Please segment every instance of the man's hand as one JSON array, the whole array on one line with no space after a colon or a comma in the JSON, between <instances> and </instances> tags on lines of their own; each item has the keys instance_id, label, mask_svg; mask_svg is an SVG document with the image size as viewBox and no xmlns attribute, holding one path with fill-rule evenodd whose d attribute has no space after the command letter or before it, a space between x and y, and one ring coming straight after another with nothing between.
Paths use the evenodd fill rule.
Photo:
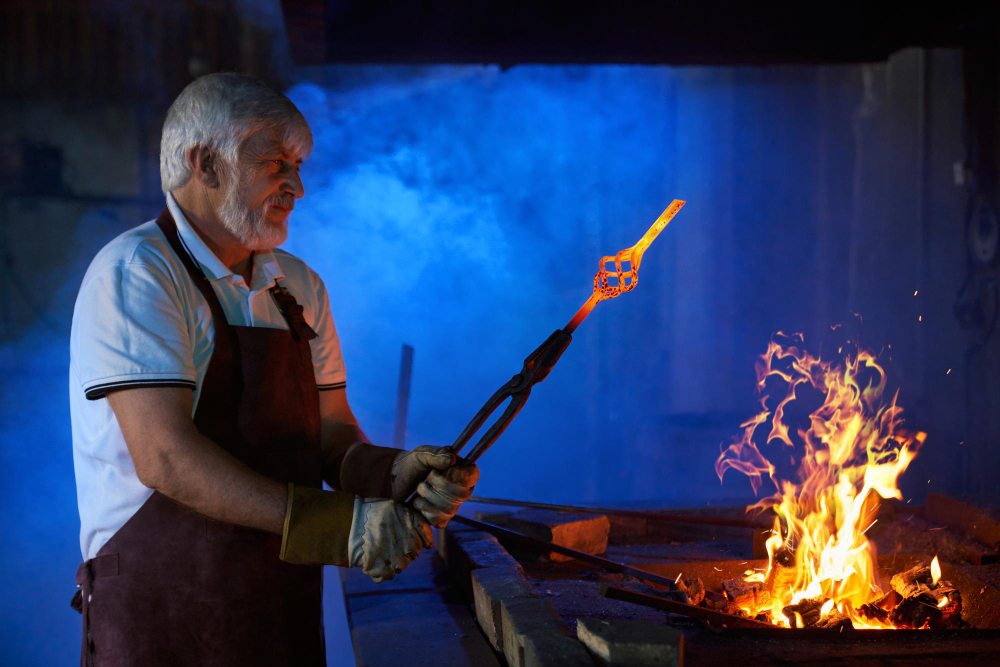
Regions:
<instances>
[{"instance_id":1,"label":"man's hand","mask_svg":"<svg viewBox=\"0 0 1000 667\"><path fill-rule=\"evenodd\" d=\"M402 503L416 491L417 495L414 505L432 525L440 528L445 526L461 505L471 494L479 476L478 467L473 463L460 460L445 447L435 447L423 445L411 451L401 453L395 460L392 470L392 498Z\"/></svg>"},{"instance_id":2,"label":"man's hand","mask_svg":"<svg viewBox=\"0 0 1000 667\"><path fill-rule=\"evenodd\" d=\"M358 498L355 503L355 511L349 544L351 566L358 566L377 583L393 578L417 558L423 547L433 547L433 536L430 527L420 514L399 503L391 500Z\"/></svg>"}]
</instances>

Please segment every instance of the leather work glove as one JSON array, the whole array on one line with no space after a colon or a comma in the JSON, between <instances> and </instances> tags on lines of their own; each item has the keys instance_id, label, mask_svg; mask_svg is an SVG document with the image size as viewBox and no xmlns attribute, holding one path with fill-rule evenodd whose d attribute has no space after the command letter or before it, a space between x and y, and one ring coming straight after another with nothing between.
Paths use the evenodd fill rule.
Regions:
<instances>
[{"instance_id":1,"label":"leather work glove","mask_svg":"<svg viewBox=\"0 0 1000 667\"><path fill-rule=\"evenodd\" d=\"M430 527L420 514L403 505L392 500L378 499L363 499L359 497L355 499L353 519L349 542L350 566L359 567L376 583L391 579L401 572L416 558L424 547L433 547L433 535Z\"/></svg>"},{"instance_id":2,"label":"leather work glove","mask_svg":"<svg viewBox=\"0 0 1000 667\"><path fill-rule=\"evenodd\" d=\"M328 491L289 483L285 519L279 558L288 563L314 565L318 564L349 565L349 544L356 497L352 494L336 491Z\"/></svg>"},{"instance_id":3,"label":"leather work glove","mask_svg":"<svg viewBox=\"0 0 1000 667\"><path fill-rule=\"evenodd\" d=\"M424 445L397 455L392 467L392 498L403 503L416 491L417 495L413 504L434 527L443 528L455 514L462 503L470 496L479 477L478 467L473 463L460 459L450 452L448 447L436 447Z\"/></svg>"}]
</instances>

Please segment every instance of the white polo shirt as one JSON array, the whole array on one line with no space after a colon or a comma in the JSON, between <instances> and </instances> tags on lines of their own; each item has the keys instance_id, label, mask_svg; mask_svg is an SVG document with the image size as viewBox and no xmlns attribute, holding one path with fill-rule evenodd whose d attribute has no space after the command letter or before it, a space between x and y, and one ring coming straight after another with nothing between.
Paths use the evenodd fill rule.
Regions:
<instances>
[{"instance_id":1,"label":"white polo shirt","mask_svg":"<svg viewBox=\"0 0 1000 667\"><path fill-rule=\"evenodd\" d=\"M195 410L214 346L214 329L209 306L155 222L150 221L118 236L99 252L86 272L75 304L71 329L69 386L74 460L81 525L81 547L84 559L92 558L153 493L139 481L115 415L105 397L106 391L133 387L180 386L193 388ZM285 251L255 252L250 286L216 257L184 218L172 195L166 194L167 206L175 221L182 244L212 284L228 320L233 325L289 329L268 290L279 280L302 306L304 319L318 334L310 343L316 382L321 390L345 387L346 377L340 346L323 280L301 260Z\"/></svg>"}]
</instances>

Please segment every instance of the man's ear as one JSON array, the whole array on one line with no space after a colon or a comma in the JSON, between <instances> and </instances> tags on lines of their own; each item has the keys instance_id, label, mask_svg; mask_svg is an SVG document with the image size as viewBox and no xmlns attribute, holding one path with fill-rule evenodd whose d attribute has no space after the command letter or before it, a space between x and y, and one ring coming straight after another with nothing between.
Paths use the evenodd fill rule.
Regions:
<instances>
[{"instance_id":1,"label":"man's ear","mask_svg":"<svg viewBox=\"0 0 1000 667\"><path fill-rule=\"evenodd\" d=\"M217 163L215 155L207 147L201 146L195 146L190 149L188 157L192 172L192 176L205 187L214 189L220 187L220 182Z\"/></svg>"}]
</instances>

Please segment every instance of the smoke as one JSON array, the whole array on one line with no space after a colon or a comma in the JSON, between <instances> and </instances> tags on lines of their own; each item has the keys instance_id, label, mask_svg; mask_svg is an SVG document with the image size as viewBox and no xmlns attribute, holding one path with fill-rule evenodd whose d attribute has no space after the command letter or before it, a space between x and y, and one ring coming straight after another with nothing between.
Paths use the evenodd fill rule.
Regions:
<instances>
[{"instance_id":1,"label":"smoke","mask_svg":"<svg viewBox=\"0 0 1000 667\"><path fill-rule=\"evenodd\" d=\"M405 342L417 348L408 444L450 443L484 401L519 369L523 358L572 315L590 293L598 258L634 243L674 195L665 185L673 176L671 146L653 143L670 129L669 103L656 89L671 84L671 69L639 67L518 67L502 72L496 67L343 67L326 69L286 92L309 120L315 139L311 157L302 169L306 195L293 212L288 250L305 258L327 282L347 361L349 397L370 437L386 444L391 436L400 344ZM488 477L515 494L535 496L539 471L517 471L514 463L529 455L537 461L557 461L570 449L594 450L603 393L586 343L576 343L483 465L496 471ZM580 485L554 491L565 498L586 495L591 460L578 459ZM648 289L657 292L656 260L648 260ZM655 342L639 334L630 340L642 348ZM598 336L587 322L576 339ZM596 317L616 317L617 301ZM585 420L571 417L581 410L592 414ZM636 405L656 403L639 398Z\"/></svg>"}]
</instances>

